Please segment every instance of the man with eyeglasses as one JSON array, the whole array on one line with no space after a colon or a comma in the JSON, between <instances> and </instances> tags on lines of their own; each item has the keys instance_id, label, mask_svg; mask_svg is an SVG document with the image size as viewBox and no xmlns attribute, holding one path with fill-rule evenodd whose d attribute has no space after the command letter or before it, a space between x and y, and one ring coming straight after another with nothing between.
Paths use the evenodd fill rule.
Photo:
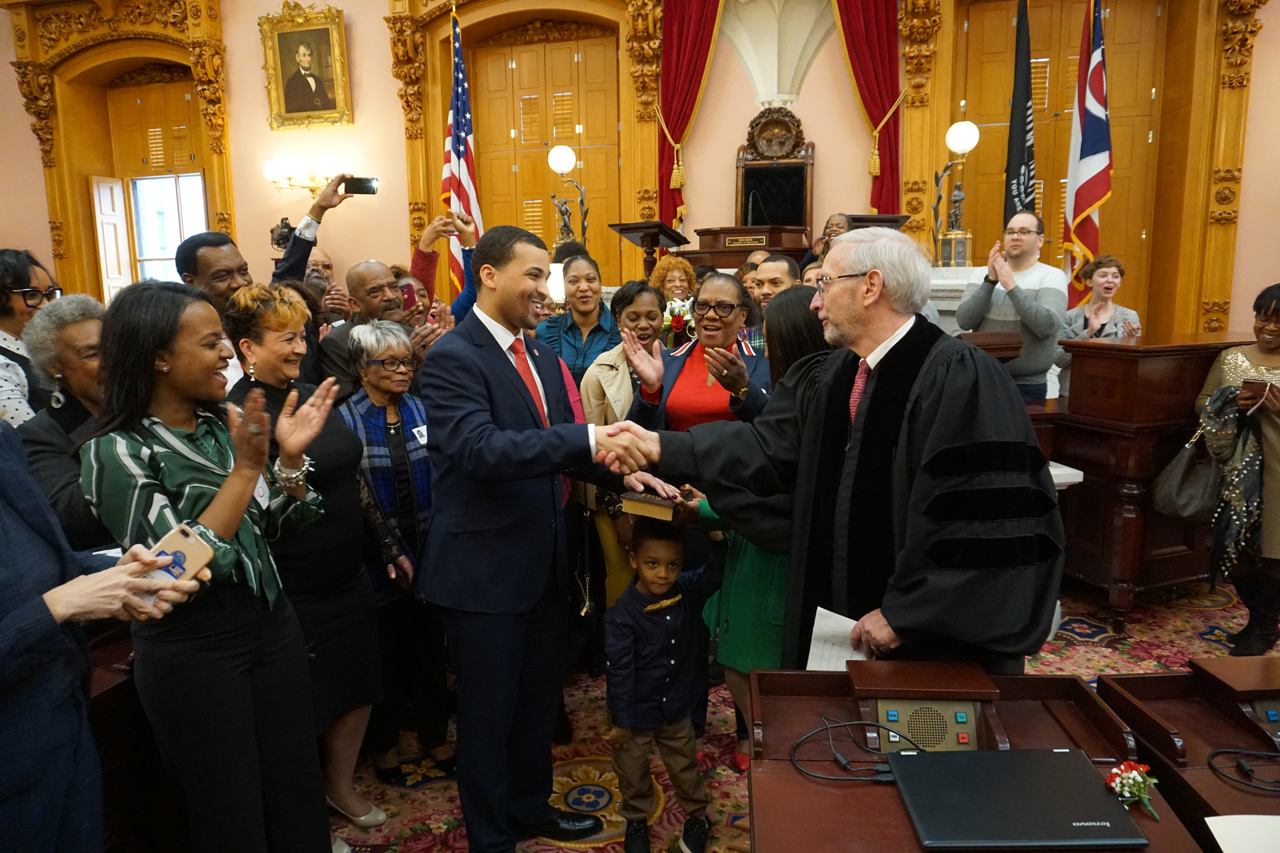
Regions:
<instances>
[{"instance_id":1,"label":"man with eyeglasses","mask_svg":"<svg viewBox=\"0 0 1280 853\"><path fill-rule=\"evenodd\" d=\"M656 473L670 483L691 483L703 491L722 519L762 549L792 556L784 633L783 667L802 668L807 658L815 611L820 606L858 621L849 639L854 647L889 660L973 660L992 673L1019 673L1049 635L1061 576L1064 538L1054 487L1021 396L1000 363L980 349L946 334L919 314L929 295L930 265L912 239L894 229L872 228L850 231L832 241L812 304L835 351L816 354L795 364L752 423L717 421L678 432L642 433L659 456Z\"/></svg>"},{"instance_id":2,"label":"man with eyeglasses","mask_svg":"<svg viewBox=\"0 0 1280 853\"><path fill-rule=\"evenodd\" d=\"M966 287L964 298L956 310L956 322L960 329L983 332L1019 332L1023 342L1019 356L1004 364L1026 402L1044 403L1047 391L1047 373L1053 365L1057 336L1066 312L1068 297L1066 277L1062 270L1039 262L1040 252L1045 240L1043 220L1033 211L1021 211L1010 218L1003 235L1003 247L998 243L990 250L987 268L978 272Z\"/></svg>"},{"instance_id":3,"label":"man with eyeglasses","mask_svg":"<svg viewBox=\"0 0 1280 853\"><path fill-rule=\"evenodd\" d=\"M43 305L60 297L63 293L43 266L29 251L3 248L0 252L0 419L16 427L33 417L49 403L53 390L43 372L34 368L21 337L26 325Z\"/></svg>"}]
</instances>

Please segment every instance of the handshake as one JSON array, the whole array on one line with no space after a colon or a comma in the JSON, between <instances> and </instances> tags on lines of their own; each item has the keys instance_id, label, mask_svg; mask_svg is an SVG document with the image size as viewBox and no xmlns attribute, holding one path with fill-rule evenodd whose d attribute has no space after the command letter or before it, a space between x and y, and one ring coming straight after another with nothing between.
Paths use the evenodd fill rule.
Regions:
<instances>
[{"instance_id":1,"label":"handshake","mask_svg":"<svg viewBox=\"0 0 1280 853\"><path fill-rule=\"evenodd\" d=\"M659 433L646 430L631 421L622 421L608 426L595 426L596 451L596 461L608 467L613 473L625 475L633 474L659 462L660 455Z\"/></svg>"}]
</instances>

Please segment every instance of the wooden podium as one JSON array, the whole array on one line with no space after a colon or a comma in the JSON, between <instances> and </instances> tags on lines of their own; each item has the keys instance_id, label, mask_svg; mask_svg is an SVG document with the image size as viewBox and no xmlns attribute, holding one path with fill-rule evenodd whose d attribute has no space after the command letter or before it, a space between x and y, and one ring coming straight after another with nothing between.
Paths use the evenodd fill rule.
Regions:
<instances>
[{"instance_id":1,"label":"wooden podium","mask_svg":"<svg viewBox=\"0 0 1280 853\"><path fill-rule=\"evenodd\" d=\"M809 250L807 229L803 226L744 225L740 226L696 229L700 244L697 250L680 251L679 255L693 265L709 265L724 269L735 269L745 261L753 251L763 250L792 257L798 264Z\"/></svg>"},{"instance_id":2,"label":"wooden podium","mask_svg":"<svg viewBox=\"0 0 1280 853\"><path fill-rule=\"evenodd\" d=\"M686 245L689 241L682 233L663 222L655 220L647 220L628 223L612 224L608 226L630 242L644 249L644 278L649 278L656 263L656 252L657 248L671 249Z\"/></svg>"},{"instance_id":3,"label":"wooden podium","mask_svg":"<svg viewBox=\"0 0 1280 853\"><path fill-rule=\"evenodd\" d=\"M793 743L822 724L821 717L843 722L866 717L851 689L851 676L843 672L754 671L751 675L751 764L749 782L752 853L787 853L803 850L875 853L923 851L897 789L891 785L817 780L800 773L789 760ZM992 749L1078 749L1097 766L1100 786L1112 766L1137 757L1132 733L1080 678L1069 676L991 676L996 696L990 703L999 729L991 732ZM884 671L878 687L897 687L902 696L946 698L959 687L965 694L966 674L937 677L939 664L925 664L915 676L910 662L873 662ZM1198 848L1157 786L1152 801L1162 820L1158 822L1139 808L1129 809L1136 823L1150 840L1150 853L1194 853ZM817 773L840 775L825 738L814 737L797 749L796 759ZM851 745L847 734L841 731L836 742L844 755L859 766L882 762Z\"/></svg>"},{"instance_id":4,"label":"wooden podium","mask_svg":"<svg viewBox=\"0 0 1280 853\"><path fill-rule=\"evenodd\" d=\"M1067 540L1066 573L1107 590L1115 629L1121 632L1138 591L1198 579L1208 573L1206 526L1187 523L1156 513L1150 504L1153 481L1195 431L1197 420L1193 405L1216 356L1226 348L1255 340L1251 332L1224 332L1062 342L1072 357L1071 394L1054 425L1052 460L1084 471L1084 482L1063 494L1062 511Z\"/></svg>"}]
</instances>

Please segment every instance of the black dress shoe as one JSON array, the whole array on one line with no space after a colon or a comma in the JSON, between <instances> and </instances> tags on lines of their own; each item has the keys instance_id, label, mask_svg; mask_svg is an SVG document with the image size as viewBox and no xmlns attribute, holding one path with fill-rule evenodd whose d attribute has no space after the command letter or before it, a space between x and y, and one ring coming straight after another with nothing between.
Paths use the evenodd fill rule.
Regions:
<instances>
[{"instance_id":1,"label":"black dress shoe","mask_svg":"<svg viewBox=\"0 0 1280 853\"><path fill-rule=\"evenodd\" d=\"M603 824L600 818L591 815L561 810L552 810L552 814L546 819L535 824L526 824L512 820L511 827L519 840L527 840L535 837L567 842L585 839L602 831Z\"/></svg>"}]
</instances>

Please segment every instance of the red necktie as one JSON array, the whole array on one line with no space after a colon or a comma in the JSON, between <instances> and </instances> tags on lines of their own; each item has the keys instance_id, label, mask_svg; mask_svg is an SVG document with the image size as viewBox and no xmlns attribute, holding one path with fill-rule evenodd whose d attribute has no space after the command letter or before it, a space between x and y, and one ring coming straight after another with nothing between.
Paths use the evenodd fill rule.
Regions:
<instances>
[{"instance_id":1,"label":"red necktie","mask_svg":"<svg viewBox=\"0 0 1280 853\"><path fill-rule=\"evenodd\" d=\"M870 371L869 363L863 358L860 364L851 393L849 402L849 406L851 421L855 419L857 410L865 388Z\"/></svg>"},{"instance_id":2,"label":"red necktie","mask_svg":"<svg viewBox=\"0 0 1280 853\"><path fill-rule=\"evenodd\" d=\"M549 426L543 402L528 359L524 342L522 336L515 338L510 347L511 351L515 354L515 365L530 393L543 422L544 427Z\"/></svg>"}]
</instances>

